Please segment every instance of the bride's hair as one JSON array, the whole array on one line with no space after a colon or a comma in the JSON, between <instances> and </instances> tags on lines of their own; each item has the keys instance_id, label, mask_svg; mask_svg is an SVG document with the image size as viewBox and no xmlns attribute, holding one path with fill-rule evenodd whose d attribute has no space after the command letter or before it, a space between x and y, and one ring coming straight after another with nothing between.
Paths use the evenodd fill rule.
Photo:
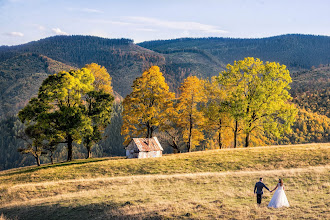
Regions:
<instances>
[{"instance_id":1,"label":"bride's hair","mask_svg":"<svg viewBox=\"0 0 330 220\"><path fill-rule=\"evenodd\" d=\"M283 180L281 179L279 179L280 186L283 186Z\"/></svg>"}]
</instances>

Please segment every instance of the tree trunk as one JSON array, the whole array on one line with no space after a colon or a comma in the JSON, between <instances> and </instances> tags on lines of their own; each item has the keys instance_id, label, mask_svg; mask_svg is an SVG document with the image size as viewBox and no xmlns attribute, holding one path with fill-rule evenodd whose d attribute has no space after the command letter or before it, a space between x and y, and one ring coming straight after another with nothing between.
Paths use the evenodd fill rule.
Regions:
<instances>
[{"instance_id":1,"label":"tree trunk","mask_svg":"<svg viewBox=\"0 0 330 220\"><path fill-rule=\"evenodd\" d=\"M51 164L54 164L53 155L53 154L52 152L50 156Z\"/></svg>"},{"instance_id":2,"label":"tree trunk","mask_svg":"<svg viewBox=\"0 0 330 220\"><path fill-rule=\"evenodd\" d=\"M218 139L219 149L222 149L222 135L221 131L222 127L222 121L220 118L219 123L219 132Z\"/></svg>"},{"instance_id":3,"label":"tree trunk","mask_svg":"<svg viewBox=\"0 0 330 220\"><path fill-rule=\"evenodd\" d=\"M40 163L40 157L39 156L35 156L36 162L37 162L37 166L38 166L42 165Z\"/></svg>"},{"instance_id":4,"label":"tree trunk","mask_svg":"<svg viewBox=\"0 0 330 220\"><path fill-rule=\"evenodd\" d=\"M68 154L67 161L72 161L73 148L72 143L73 145L73 140L71 135L69 135L67 136L67 140Z\"/></svg>"},{"instance_id":5,"label":"tree trunk","mask_svg":"<svg viewBox=\"0 0 330 220\"><path fill-rule=\"evenodd\" d=\"M190 120L189 129L189 133L187 145L187 151L190 152L191 150L191 145L192 139L191 141L192 137L192 117L190 114Z\"/></svg>"},{"instance_id":6,"label":"tree trunk","mask_svg":"<svg viewBox=\"0 0 330 220\"><path fill-rule=\"evenodd\" d=\"M238 127L238 122L239 121L235 120L235 124L234 135L234 148L238 147L237 146L237 141Z\"/></svg>"},{"instance_id":7,"label":"tree trunk","mask_svg":"<svg viewBox=\"0 0 330 220\"><path fill-rule=\"evenodd\" d=\"M250 133L249 131L246 135L245 142L245 147L249 147L250 143Z\"/></svg>"},{"instance_id":8,"label":"tree trunk","mask_svg":"<svg viewBox=\"0 0 330 220\"><path fill-rule=\"evenodd\" d=\"M92 151L91 153L92 146L90 138L87 138L86 140L86 144L87 154L86 159L88 159L92 157Z\"/></svg>"},{"instance_id":9,"label":"tree trunk","mask_svg":"<svg viewBox=\"0 0 330 220\"><path fill-rule=\"evenodd\" d=\"M86 159L88 159L92 157L91 146L89 143L87 146L87 155Z\"/></svg>"},{"instance_id":10,"label":"tree trunk","mask_svg":"<svg viewBox=\"0 0 330 220\"><path fill-rule=\"evenodd\" d=\"M171 145L173 149L173 153L180 153L180 150L178 146L177 145L176 141L172 138L172 145Z\"/></svg>"},{"instance_id":11,"label":"tree trunk","mask_svg":"<svg viewBox=\"0 0 330 220\"><path fill-rule=\"evenodd\" d=\"M86 159L92 158L92 155L91 148L88 148L88 154Z\"/></svg>"}]
</instances>

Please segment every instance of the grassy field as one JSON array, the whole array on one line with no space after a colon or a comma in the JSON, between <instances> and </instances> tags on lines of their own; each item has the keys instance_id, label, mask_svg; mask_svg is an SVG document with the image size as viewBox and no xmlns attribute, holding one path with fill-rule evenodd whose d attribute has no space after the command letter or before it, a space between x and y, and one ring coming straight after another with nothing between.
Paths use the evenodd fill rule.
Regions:
<instances>
[{"instance_id":1,"label":"grassy field","mask_svg":"<svg viewBox=\"0 0 330 220\"><path fill-rule=\"evenodd\" d=\"M304 145L217 150L164 156L160 158L146 159L140 160L136 159L108 158L76 161L40 167L23 168L0 172L0 213L3 213L2 219L140 219L148 218L155 219L212 219L216 218L233 219L330 219L330 191L330 144L312 144ZM270 209L266 207L272 195L266 191L262 206L257 207L253 193L253 186L260 176L264 176L264 182L271 188L275 187L278 178L283 178L285 183L287 196L291 207L280 209Z\"/></svg>"}]
</instances>

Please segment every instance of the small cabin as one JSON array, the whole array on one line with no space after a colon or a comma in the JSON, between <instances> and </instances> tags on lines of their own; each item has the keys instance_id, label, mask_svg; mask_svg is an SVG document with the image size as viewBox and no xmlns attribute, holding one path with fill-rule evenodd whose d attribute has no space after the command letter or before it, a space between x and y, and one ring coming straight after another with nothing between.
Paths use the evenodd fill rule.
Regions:
<instances>
[{"instance_id":1,"label":"small cabin","mask_svg":"<svg viewBox=\"0 0 330 220\"><path fill-rule=\"evenodd\" d=\"M152 138L133 138L129 144L125 147L126 151L126 154L127 158L146 158L161 157L163 149L160 144L156 136Z\"/></svg>"}]
</instances>

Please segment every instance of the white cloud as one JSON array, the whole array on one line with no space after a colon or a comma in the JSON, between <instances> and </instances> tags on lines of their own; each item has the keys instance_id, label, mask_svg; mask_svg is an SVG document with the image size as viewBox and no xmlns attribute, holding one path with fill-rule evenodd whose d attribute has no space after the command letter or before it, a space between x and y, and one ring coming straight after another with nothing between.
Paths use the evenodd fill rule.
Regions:
<instances>
[{"instance_id":1,"label":"white cloud","mask_svg":"<svg viewBox=\"0 0 330 220\"><path fill-rule=\"evenodd\" d=\"M189 31L199 31L207 33L214 33L221 34L228 33L228 31L222 30L217 27L217 26L199 23L198 22L194 22L174 21L169 21L163 20L147 17L132 17L130 16L125 18L131 22L133 22L146 25L159 27L173 29Z\"/></svg>"},{"instance_id":2,"label":"white cloud","mask_svg":"<svg viewBox=\"0 0 330 220\"><path fill-rule=\"evenodd\" d=\"M22 37L25 35L23 33L19 32L11 32L3 34L9 36L14 37Z\"/></svg>"},{"instance_id":3,"label":"white cloud","mask_svg":"<svg viewBox=\"0 0 330 220\"><path fill-rule=\"evenodd\" d=\"M97 9L87 8L67 8L67 10L72 11L82 12L91 13L105 13L102 11Z\"/></svg>"},{"instance_id":4,"label":"white cloud","mask_svg":"<svg viewBox=\"0 0 330 220\"><path fill-rule=\"evenodd\" d=\"M135 30L139 31L148 32L156 32L156 29L146 28L136 28Z\"/></svg>"},{"instance_id":5,"label":"white cloud","mask_svg":"<svg viewBox=\"0 0 330 220\"><path fill-rule=\"evenodd\" d=\"M134 25L133 23L118 21L109 20L99 19L89 20L91 19L87 20L84 20L84 22L90 22L100 24L109 24L121 26Z\"/></svg>"},{"instance_id":6,"label":"white cloud","mask_svg":"<svg viewBox=\"0 0 330 220\"><path fill-rule=\"evenodd\" d=\"M57 35L67 35L69 34L63 31L59 28L52 28L52 31Z\"/></svg>"}]
</instances>

